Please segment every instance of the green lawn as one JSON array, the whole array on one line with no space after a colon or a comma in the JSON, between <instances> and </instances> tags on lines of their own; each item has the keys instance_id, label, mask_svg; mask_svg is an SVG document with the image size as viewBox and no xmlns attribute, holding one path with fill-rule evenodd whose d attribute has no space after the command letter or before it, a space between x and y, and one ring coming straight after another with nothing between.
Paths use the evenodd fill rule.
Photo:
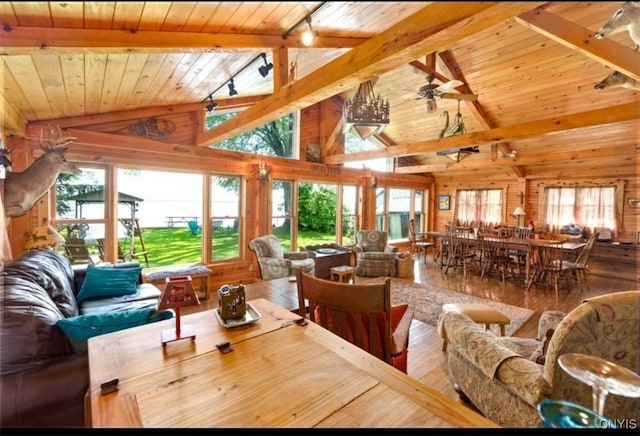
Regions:
<instances>
[{"instance_id":1,"label":"green lawn","mask_svg":"<svg viewBox=\"0 0 640 436\"><path fill-rule=\"evenodd\" d=\"M175 227L171 228L142 228L143 239L149 262L149 267L155 267L181 264L196 263L201 261L201 241L202 235L195 235L186 227ZM238 232L225 228L214 232L213 246L214 260L219 260L237 257L239 253L238 240ZM300 231L298 235L298 247L335 242L335 235L322 233L314 231ZM289 246L289 234L286 228L279 227L273 229L273 233L282 241L285 247ZM123 252L128 253L130 240L122 237L119 242ZM98 253L97 245L89 241L88 248L91 253ZM140 240L136 238L134 242L135 252L142 251ZM144 267L144 256L136 258ZM64 254L64 249L57 250Z\"/></svg>"}]
</instances>

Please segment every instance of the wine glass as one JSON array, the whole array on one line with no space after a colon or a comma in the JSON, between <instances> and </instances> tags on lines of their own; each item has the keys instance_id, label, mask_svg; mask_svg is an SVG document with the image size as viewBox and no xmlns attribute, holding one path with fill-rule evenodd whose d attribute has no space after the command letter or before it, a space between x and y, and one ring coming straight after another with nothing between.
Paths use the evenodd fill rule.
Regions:
<instances>
[{"instance_id":1,"label":"wine glass","mask_svg":"<svg viewBox=\"0 0 640 436\"><path fill-rule=\"evenodd\" d=\"M640 398L640 376L636 373L627 368L621 366L598 357L577 353L570 353L559 356L558 360L560 367L573 377L592 387L593 410L603 417L604 406L606 398L609 393L634 398Z\"/></svg>"}]
</instances>

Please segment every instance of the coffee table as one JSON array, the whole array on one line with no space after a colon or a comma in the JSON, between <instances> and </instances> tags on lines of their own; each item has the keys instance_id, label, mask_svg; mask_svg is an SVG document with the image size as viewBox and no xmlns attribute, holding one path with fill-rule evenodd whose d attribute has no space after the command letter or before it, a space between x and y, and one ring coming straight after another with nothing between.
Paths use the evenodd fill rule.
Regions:
<instances>
[{"instance_id":1,"label":"coffee table","mask_svg":"<svg viewBox=\"0 0 640 436\"><path fill-rule=\"evenodd\" d=\"M314 323L298 324L299 316L282 307L263 299L249 301L262 316L257 322L239 327L225 328L217 321L213 309L184 316L183 320L194 326L197 332L197 340L173 342L163 349L159 332L174 325L174 320L168 320L94 337L88 340L90 382L85 416L89 427L223 427L279 428L286 427L497 427L494 423L428 386L423 384ZM101 383L115 378L119 380L118 389L105 395L101 393ZM227 343L233 350L224 354L215 344Z\"/></svg>"}]
</instances>

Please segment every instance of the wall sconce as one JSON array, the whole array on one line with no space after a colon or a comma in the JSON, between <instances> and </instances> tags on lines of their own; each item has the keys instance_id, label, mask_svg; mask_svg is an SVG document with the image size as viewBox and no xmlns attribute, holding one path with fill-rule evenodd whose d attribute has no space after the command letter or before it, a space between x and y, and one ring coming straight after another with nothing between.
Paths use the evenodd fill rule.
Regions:
<instances>
[{"instance_id":1,"label":"wall sconce","mask_svg":"<svg viewBox=\"0 0 640 436\"><path fill-rule=\"evenodd\" d=\"M270 173L269 169L266 164L267 163L261 162L259 163L258 164L258 180L268 180Z\"/></svg>"},{"instance_id":2,"label":"wall sconce","mask_svg":"<svg viewBox=\"0 0 640 436\"><path fill-rule=\"evenodd\" d=\"M269 73L269 72L273 67L273 63L267 63L267 60L266 53L261 53L261 57L262 56L264 61L264 65L259 67L258 70L260 74L262 77L266 77Z\"/></svg>"},{"instance_id":3,"label":"wall sconce","mask_svg":"<svg viewBox=\"0 0 640 436\"><path fill-rule=\"evenodd\" d=\"M45 219L42 225L32 227L29 232L22 248L26 251L41 249L46 249L44 248L55 250L56 244L65 242L64 238L49 224L47 223Z\"/></svg>"},{"instance_id":4,"label":"wall sconce","mask_svg":"<svg viewBox=\"0 0 640 436\"><path fill-rule=\"evenodd\" d=\"M378 186L378 182L377 177L374 176L372 179L372 188L376 189Z\"/></svg>"},{"instance_id":5,"label":"wall sconce","mask_svg":"<svg viewBox=\"0 0 640 436\"><path fill-rule=\"evenodd\" d=\"M436 153L437 155L444 156L456 162L458 162L464 159L470 155L475 153L479 153L479 149L477 145L473 147L469 147L452 149L440 151Z\"/></svg>"},{"instance_id":6,"label":"wall sconce","mask_svg":"<svg viewBox=\"0 0 640 436\"><path fill-rule=\"evenodd\" d=\"M520 227L520 218L526 215L525 210L524 212L523 208L518 206L518 208L517 206L512 214L513 217L517 217L517 226Z\"/></svg>"}]
</instances>

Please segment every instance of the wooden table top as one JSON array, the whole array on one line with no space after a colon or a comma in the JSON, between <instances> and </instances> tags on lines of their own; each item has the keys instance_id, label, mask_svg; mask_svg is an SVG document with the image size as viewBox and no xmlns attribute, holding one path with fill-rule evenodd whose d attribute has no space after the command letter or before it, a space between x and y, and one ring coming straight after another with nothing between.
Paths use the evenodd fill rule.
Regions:
<instances>
[{"instance_id":1,"label":"wooden table top","mask_svg":"<svg viewBox=\"0 0 640 436\"><path fill-rule=\"evenodd\" d=\"M262 298L250 302L263 317L253 324L227 329L218 322L212 310L182 316L181 324L195 327L197 338L171 342L163 349L160 335L162 330L175 328L175 319L168 320L91 338L89 342L90 390L86 414L88 425L94 427L298 427L497 427L494 423L311 322L303 326L294 322L300 316ZM119 390L106 395L101 394L100 384L115 377L119 378ZM224 354L216 348L216 344L229 341L234 351Z\"/></svg>"}]
</instances>

